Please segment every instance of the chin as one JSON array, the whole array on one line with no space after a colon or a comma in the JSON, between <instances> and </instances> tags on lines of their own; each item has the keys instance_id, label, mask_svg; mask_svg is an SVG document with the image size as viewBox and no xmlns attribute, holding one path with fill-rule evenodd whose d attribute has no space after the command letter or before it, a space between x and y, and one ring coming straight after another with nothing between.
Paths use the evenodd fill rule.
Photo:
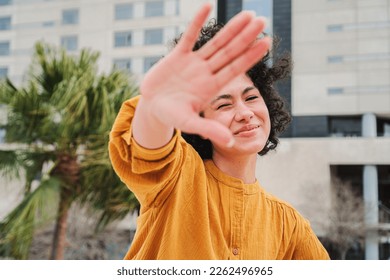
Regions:
<instances>
[{"instance_id":1,"label":"chin","mask_svg":"<svg viewBox=\"0 0 390 280\"><path fill-rule=\"evenodd\" d=\"M235 149L237 153L241 154L242 155L250 155L257 154L262 150L264 149L265 145L256 145L249 147L245 147L237 148Z\"/></svg>"}]
</instances>

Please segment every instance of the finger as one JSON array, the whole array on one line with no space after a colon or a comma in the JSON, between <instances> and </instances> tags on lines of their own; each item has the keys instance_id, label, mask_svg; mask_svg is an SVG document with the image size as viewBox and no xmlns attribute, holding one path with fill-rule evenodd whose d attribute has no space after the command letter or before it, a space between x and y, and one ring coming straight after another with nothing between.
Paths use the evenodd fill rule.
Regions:
<instances>
[{"instance_id":1,"label":"finger","mask_svg":"<svg viewBox=\"0 0 390 280\"><path fill-rule=\"evenodd\" d=\"M212 7L210 3L205 3L196 14L194 18L190 23L187 29L183 34L177 46L179 48L183 50L184 51L192 51L192 49L198 37L200 31L210 12Z\"/></svg>"},{"instance_id":2,"label":"finger","mask_svg":"<svg viewBox=\"0 0 390 280\"><path fill-rule=\"evenodd\" d=\"M209 140L214 143L227 147L232 147L234 144L234 139L231 131L220 123L216 121L208 119L203 118L197 115L187 121L188 129L182 131L193 134L197 134Z\"/></svg>"},{"instance_id":3,"label":"finger","mask_svg":"<svg viewBox=\"0 0 390 280\"><path fill-rule=\"evenodd\" d=\"M234 17L216 34L214 38L206 43L203 47L198 50L198 54L204 59L207 59L238 35L254 17L254 12L244 11L238 14Z\"/></svg>"},{"instance_id":4,"label":"finger","mask_svg":"<svg viewBox=\"0 0 390 280\"><path fill-rule=\"evenodd\" d=\"M227 44L219 50L208 60L208 64L212 72L214 73L218 71L231 61L233 60L248 49L248 46L254 42L259 33L263 31L265 24L265 20L262 18L256 18L249 23L242 32Z\"/></svg>"},{"instance_id":5,"label":"finger","mask_svg":"<svg viewBox=\"0 0 390 280\"><path fill-rule=\"evenodd\" d=\"M247 71L263 57L265 56L271 45L271 39L268 37L264 37L266 38L256 40L252 46L245 52L230 63L224 67L218 72L215 75L216 82L219 87L223 87L229 81L239 75Z\"/></svg>"}]
</instances>

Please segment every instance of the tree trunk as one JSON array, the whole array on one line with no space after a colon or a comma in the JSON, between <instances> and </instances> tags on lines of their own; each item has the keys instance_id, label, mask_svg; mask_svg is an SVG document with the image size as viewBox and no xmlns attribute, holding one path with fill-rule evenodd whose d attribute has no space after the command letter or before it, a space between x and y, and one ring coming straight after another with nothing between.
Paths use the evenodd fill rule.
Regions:
<instances>
[{"instance_id":1,"label":"tree trunk","mask_svg":"<svg viewBox=\"0 0 390 280\"><path fill-rule=\"evenodd\" d=\"M52 174L62 179L64 183L61 187L60 195L60 199L57 218L53 239L52 248L50 259L58 260L63 259L66 240L68 212L74 197L79 193L80 189L79 181L80 167L77 161L77 157L66 154L59 154L57 159L58 161L57 166L53 169Z\"/></svg>"},{"instance_id":2,"label":"tree trunk","mask_svg":"<svg viewBox=\"0 0 390 280\"><path fill-rule=\"evenodd\" d=\"M58 210L58 214L54 233L51 254L50 259L55 260L62 260L64 257L64 252L66 243L67 223L68 214L70 206L69 196L66 193L66 191L62 190L61 193L60 201Z\"/></svg>"}]
</instances>

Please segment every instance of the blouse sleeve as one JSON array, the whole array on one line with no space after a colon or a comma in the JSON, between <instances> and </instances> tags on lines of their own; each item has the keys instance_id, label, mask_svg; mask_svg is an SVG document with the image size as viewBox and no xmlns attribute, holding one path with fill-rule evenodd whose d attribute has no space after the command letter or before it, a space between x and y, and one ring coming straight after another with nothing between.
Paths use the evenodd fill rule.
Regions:
<instances>
[{"instance_id":1,"label":"blouse sleeve","mask_svg":"<svg viewBox=\"0 0 390 280\"><path fill-rule=\"evenodd\" d=\"M308 221L301 216L298 227L301 227L299 235L297 236L297 240L296 247L294 251L292 259L299 260L329 260L330 258L328 253L312 229Z\"/></svg>"},{"instance_id":2,"label":"blouse sleeve","mask_svg":"<svg viewBox=\"0 0 390 280\"><path fill-rule=\"evenodd\" d=\"M131 125L136 107L140 97L138 96L123 103L110 133L109 152L111 162L115 171L120 178L135 195L139 201L141 205L146 207L162 203L172 190L173 186L172 181L176 180L182 165L185 142L180 136L180 132L176 130L174 135L168 144L158 149L146 149L137 144L133 138L131 132Z\"/></svg>"}]
</instances>

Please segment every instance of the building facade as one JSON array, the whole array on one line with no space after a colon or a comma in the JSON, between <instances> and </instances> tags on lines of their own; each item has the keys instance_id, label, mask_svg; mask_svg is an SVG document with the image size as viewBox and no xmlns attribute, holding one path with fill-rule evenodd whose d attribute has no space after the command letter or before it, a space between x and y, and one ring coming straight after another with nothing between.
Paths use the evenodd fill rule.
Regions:
<instances>
[{"instance_id":1,"label":"building facade","mask_svg":"<svg viewBox=\"0 0 390 280\"><path fill-rule=\"evenodd\" d=\"M390 0L369 1L365 0L280 0L276 1L244 0L221 0L229 15L234 14L234 10L250 8L258 11L271 10L269 22L272 26L273 34L281 38L279 52L290 51L294 62L294 68L291 78L278 84L278 89L289 105L293 119L291 126L283 135L280 146L275 153L259 158L258 178L265 188L296 206L311 222L319 237L326 237L329 225L332 221L328 214L336 204L331 199L341 186L334 183L337 179L342 181L344 187L349 186L363 201L365 207L364 220L365 225L363 246L365 259L388 259L390 255L389 245L390 241L390 56Z\"/></svg>"},{"instance_id":2,"label":"building facade","mask_svg":"<svg viewBox=\"0 0 390 280\"><path fill-rule=\"evenodd\" d=\"M55 45L64 47L67 51L76 53L82 48L90 48L100 52L99 69L108 72L115 66L129 71L138 77L142 76L161 56L167 53L167 45L170 40L183 31L194 13L203 2L215 2L208 0L195 1L175 0L0 0L0 77L8 76L14 83L23 82L23 77L30 62L34 44L40 40Z\"/></svg>"}]
</instances>

